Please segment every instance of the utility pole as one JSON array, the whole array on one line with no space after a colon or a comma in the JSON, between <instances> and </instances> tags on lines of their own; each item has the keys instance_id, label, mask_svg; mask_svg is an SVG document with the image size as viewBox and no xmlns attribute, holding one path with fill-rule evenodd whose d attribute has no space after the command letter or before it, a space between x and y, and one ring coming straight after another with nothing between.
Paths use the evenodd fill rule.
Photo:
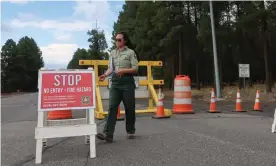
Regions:
<instances>
[{"instance_id":1,"label":"utility pole","mask_svg":"<svg viewBox=\"0 0 276 166\"><path fill-rule=\"evenodd\" d=\"M97 19L96 21L96 31L97 29Z\"/></svg>"},{"instance_id":2,"label":"utility pole","mask_svg":"<svg viewBox=\"0 0 276 166\"><path fill-rule=\"evenodd\" d=\"M212 38L213 48L214 64L215 76L216 88L217 98L221 98L222 97L221 93L220 84L219 74L218 65L217 55L216 40L215 29L214 22L213 9L212 2L211 0L209 1L210 9L211 26L212 32Z\"/></svg>"}]
</instances>

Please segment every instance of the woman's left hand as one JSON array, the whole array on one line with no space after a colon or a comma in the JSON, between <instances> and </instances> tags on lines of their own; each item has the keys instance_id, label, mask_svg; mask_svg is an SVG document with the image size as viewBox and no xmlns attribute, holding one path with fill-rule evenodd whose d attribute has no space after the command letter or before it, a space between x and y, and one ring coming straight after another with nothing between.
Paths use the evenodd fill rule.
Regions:
<instances>
[{"instance_id":1,"label":"woman's left hand","mask_svg":"<svg viewBox=\"0 0 276 166\"><path fill-rule=\"evenodd\" d=\"M119 69L115 71L116 75L121 76L125 73L124 69Z\"/></svg>"}]
</instances>

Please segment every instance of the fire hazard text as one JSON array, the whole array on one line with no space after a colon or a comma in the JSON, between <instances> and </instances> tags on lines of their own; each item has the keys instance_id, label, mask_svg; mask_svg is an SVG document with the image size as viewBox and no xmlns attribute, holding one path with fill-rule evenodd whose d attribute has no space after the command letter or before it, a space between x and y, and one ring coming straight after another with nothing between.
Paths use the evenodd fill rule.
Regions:
<instances>
[{"instance_id":1,"label":"fire hazard text","mask_svg":"<svg viewBox=\"0 0 276 166\"><path fill-rule=\"evenodd\" d=\"M90 87L76 87L78 88L72 87L74 88L45 88L43 89L43 93L56 93L71 92L92 92L92 88Z\"/></svg>"}]
</instances>

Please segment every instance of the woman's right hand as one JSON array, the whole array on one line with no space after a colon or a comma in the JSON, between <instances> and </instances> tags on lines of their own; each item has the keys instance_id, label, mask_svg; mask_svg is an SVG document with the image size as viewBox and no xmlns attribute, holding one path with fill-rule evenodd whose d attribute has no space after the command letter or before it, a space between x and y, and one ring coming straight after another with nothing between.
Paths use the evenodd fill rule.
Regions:
<instances>
[{"instance_id":1,"label":"woman's right hand","mask_svg":"<svg viewBox=\"0 0 276 166\"><path fill-rule=\"evenodd\" d=\"M106 77L104 74L100 76L99 79L100 81L104 81Z\"/></svg>"}]
</instances>

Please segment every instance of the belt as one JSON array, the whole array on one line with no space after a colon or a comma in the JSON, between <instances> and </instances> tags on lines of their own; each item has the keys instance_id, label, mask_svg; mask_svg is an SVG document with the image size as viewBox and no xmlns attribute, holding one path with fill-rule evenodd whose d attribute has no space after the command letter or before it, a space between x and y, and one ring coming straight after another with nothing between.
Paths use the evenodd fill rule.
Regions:
<instances>
[{"instance_id":1,"label":"belt","mask_svg":"<svg viewBox=\"0 0 276 166\"><path fill-rule=\"evenodd\" d=\"M125 73L127 74L123 74L121 77L131 77L135 76L135 74ZM118 76L115 74L113 75L111 76L113 77L118 78L121 76Z\"/></svg>"},{"instance_id":2,"label":"belt","mask_svg":"<svg viewBox=\"0 0 276 166\"><path fill-rule=\"evenodd\" d=\"M135 76L135 74L126 73L121 76Z\"/></svg>"}]
</instances>

